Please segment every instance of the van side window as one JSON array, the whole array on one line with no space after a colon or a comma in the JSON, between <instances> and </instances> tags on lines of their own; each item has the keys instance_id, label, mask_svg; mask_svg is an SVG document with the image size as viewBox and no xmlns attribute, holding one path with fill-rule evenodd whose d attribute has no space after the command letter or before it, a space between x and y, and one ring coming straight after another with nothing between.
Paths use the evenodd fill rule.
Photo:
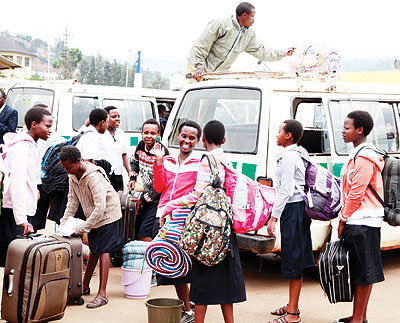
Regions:
<instances>
[{"instance_id":1,"label":"van side window","mask_svg":"<svg viewBox=\"0 0 400 323\"><path fill-rule=\"evenodd\" d=\"M153 105L151 101L138 100L112 99L103 99L103 107L111 106L115 106L119 110L121 118L120 128L125 131L130 132L141 132L141 128L144 121L151 118L155 118L155 114Z\"/></svg>"},{"instance_id":2,"label":"van side window","mask_svg":"<svg viewBox=\"0 0 400 323\"><path fill-rule=\"evenodd\" d=\"M54 92L51 90L39 88L34 88L16 87L9 90L7 95L7 99L6 103L18 111L18 127L24 127L24 118L26 111L36 104L41 103L47 105L52 113L54 98Z\"/></svg>"},{"instance_id":3,"label":"van side window","mask_svg":"<svg viewBox=\"0 0 400 323\"><path fill-rule=\"evenodd\" d=\"M224 151L234 153L240 153L257 154L260 113L261 115L261 93L259 89L247 88L225 87L227 88L201 88L188 91L182 101L177 113L173 124L173 128L169 136L168 141L170 146L177 147L178 143L177 138L179 125L188 120L196 121L202 127L209 121L213 119L221 121L225 126L225 132L226 141L224 145ZM203 147L201 140L197 146L199 148Z\"/></svg>"},{"instance_id":4,"label":"van side window","mask_svg":"<svg viewBox=\"0 0 400 323\"><path fill-rule=\"evenodd\" d=\"M331 150L329 140L327 121L325 110L321 99L317 98L295 98L293 101L294 118L302 123L304 130L303 136L299 143L302 146L308 151L310 155L317 154L329 154Z\"/></svg>"},{"instance_id":5,"label":"van side window","mask_svg":"<svg viewBox=\"0 0 400 323\"><path fill-rule=\"evenodd\" d=\"M367 139L377 147L388 152L399 152L399 142L398 129L395 116L395 106L399 102L388 102L364 100L330 100L328 104L333 126L335 149L338 154L348 154L353 145L344 143L341 135L344 120L350 111L361 110L368 111L373 118L374 126Z\"/></svg>"},{"instance_id":6,"label":"van side window","mask_svg":"<svg viewBox=\"0 0 400 323\"><path fill-rule=\"evenodd\" d=\"M74 96L73 99L73 107L72 112L73 128L76 132L77 131L81 128L85 121L87 120L92 109L100 107L99 106L99 102L98 97L90 97Z\"/></svg>"}]
</instances>

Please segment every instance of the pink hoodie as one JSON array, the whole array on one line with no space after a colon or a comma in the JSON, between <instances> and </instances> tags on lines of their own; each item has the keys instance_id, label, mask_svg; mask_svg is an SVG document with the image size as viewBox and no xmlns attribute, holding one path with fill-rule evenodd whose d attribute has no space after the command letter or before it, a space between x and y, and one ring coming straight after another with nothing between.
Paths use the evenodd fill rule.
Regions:
<instances>
[{"instance_id":1,"label":"pink hoodie","mask_svg":"<svg viewBox=\"0 0 400 323\"><path fill-rule=\"evenodd\" d=\"M27 222L27 216L31 216L35 215L37 204L38 195L37 184L37 175L40 165L39 150L37 144L29 134L25 133L19 133L17 134L5 135L5 148L3 148L3 155L6 173L9 179L9 185L8 190L4 193L3 208L12 208L16 224L19 225Z\"/></svg>"},{"instance_id":2,"label":"pink hoodie","mask_svg":"<svg viewBox=\"0 0 400 323\"><path fill-rule=\"evenodd\" d=\"M368 187L369 183L383 199L383 182L381 173L384 166L383 158L371 149L366 148L362 149L356 159L356 163L354 163L354 155L364 146L370 146L370 144L363 144L351 150L350 159L343 173L342 183L343 197L343 208L339 216L341 220L349 223L356 220L363 222L367 219L378 218L383 218L383 207Z\"/></svg>"},{"instance_id":3,"label":"pink hoodie","mask_svg":"<svg viewBox=\"0 0 400 323\"><path fill-rule=\"evenodd\" d=\"M192 192L196 182L197 174L200 163L200 159L198 155L192 152L179 167L178 157L174 155L168 155L164 157L163 164L158 166L154 162L153 167L153 173L154 177L153 184L155 191L162 194L158 206L161 207L165 205L170 201Z\"/></svg>"}]
</instances>

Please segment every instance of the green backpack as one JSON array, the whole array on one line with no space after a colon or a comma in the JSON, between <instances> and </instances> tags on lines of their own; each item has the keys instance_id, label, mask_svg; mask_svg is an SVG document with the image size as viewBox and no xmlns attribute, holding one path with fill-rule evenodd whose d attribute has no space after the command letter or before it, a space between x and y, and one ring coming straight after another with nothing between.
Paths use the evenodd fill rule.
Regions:
<instances>
[{"instance_id":1,"label":"green backpack","mask_svg":"<svg viewBox=\"0 0 400 323\"><path fill-rule=\"evenodd\" d=\"M202 263L208 266L212 266L217 264L225 258L229 250L232 231L232 211L230 201L225 192L218 175L217 164L214 156L210 155L204 155L208 160L212 175L210 183L205 189L191 212L186 219L183 231L180 236L179 247Z\"/></svg>"}]
</instances>

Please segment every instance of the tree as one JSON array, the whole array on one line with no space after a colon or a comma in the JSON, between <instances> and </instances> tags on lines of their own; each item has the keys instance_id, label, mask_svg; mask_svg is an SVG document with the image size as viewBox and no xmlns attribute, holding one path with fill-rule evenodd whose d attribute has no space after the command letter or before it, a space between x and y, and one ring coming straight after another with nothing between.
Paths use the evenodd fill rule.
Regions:
<instances>
[{"instance_id":1,"label":"tree","mask_svg":"<svg viewBox=\"0 0 400 323\"><path fill-rule=\"evenodd\" d=\"M78 77L78 81L83 84L90 84L88 83L89 69L89 63L87 59L83 59L79 64L79 70Z\"/></svg>"},{"instance_id":2,"label":"tree","mask_svg":"<svg viewBox=\"0 0 400 323\"><path fill-rule=\"evenodd\" d=\"M59 74L59 78L64 79L71 79L74 77L74 73L77 67L79 62L81 61L83 56L81 51L77 48L72 48L70 49L66 49L62 52L60 54L60 59L55 61L53 64L54 69L55 68L59 68L60 69Z\"/></svg>"}]
</instances>

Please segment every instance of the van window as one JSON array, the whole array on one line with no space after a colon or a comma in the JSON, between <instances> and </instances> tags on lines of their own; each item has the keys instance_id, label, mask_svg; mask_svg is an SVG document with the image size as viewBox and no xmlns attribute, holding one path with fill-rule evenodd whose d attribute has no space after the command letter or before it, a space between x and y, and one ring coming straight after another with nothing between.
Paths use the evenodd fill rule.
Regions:
<instances>
[{"instance_id":1,"label":"van window","mask_svg":"<svg viewBox=\"0 0 400 323\"><path fill-rule=\"evenodd\" d=\"M73 117L73 128L76 132L77 131L81 128L85 121L87 120L92 109L97 108L99 108L99 102L98 97L74 96L73 99L73 107L72 111Z\"/></svg>"},{"instance_id":2,"label":"van window","mask_svg":"<svg viewBox=\"0 0 400 323\"><path fill-rule=\"evenodd\" d=\"M378 148L382 149L388 152L398 152L399 150L398 130L395 120L394 103L390 102L367 101L331 100L328 104L332 120L334 135L335 148L338 154L348 154L353 147L350 143L344 143L342 137L343 122L346 117L351 111L358 110L368 111L372 115L374 122L374 126L371 132L368 136L368 140Z\"/></svg>"},{"instance_id":3,"label":"van window","mask_svg":"<svg viewBox=\"0 0 400 323\"><path fill-rule=\"evenodd\" d=\"M217 88L195 89L187 92L182 102L173 125L173 129L169 137L169 145L177 147L178 145L177 137L180 124L188 120L196 121L203 128L206 123L213 119L221 121L225 125L226 135L226 142L223 147L226 152L245 153L255 154L257 150L259 123L261 108L261 94L258 89L244 88L235 88ZM198 143L198 147L202 147L202 143Z\"/></svg>"},{"instance_id":4,"label":"van window","mask_svg":"<svg viewBox=\"0 0 400 323\"><path fill-rule=\"evenodd\" d=\"M120 128L125 131L130 132L141 132L141 128L144 121L151 118L155 118L154 108L151 101L118 99L103 99L103 107L112 106L117 107L121 115L121 119Z\"/></svg>"},{"instance_id":5,"label":"van window","mask_svg":"<svg viewBox=\"0 0 400 323\"><path fill-rule=\"evenodd\" d=\"M53 107L54 97L54 93L52 90L37 88L27 88L13 88L8 91L7 98L7 104L9 105L18 111L18 126L23 128L24 124L24 118L26 111L32 107L36 104L41 103L47 105L52 113Z\"/></svg>"},{"instance_id":6,"label":"van window","mask_svg":"<svg viewBox=\"0 0 400 323\"><path fill-rule=\"evenodd\" d=\"M330 146L326 115L324 107L320 98L296 98L292 101L293 103L294 113L295 119L302 123L304 131L303 136L299 142L299 145L303 146L308 151L310 155L322 154L329 154L331 150Z\"/></svg>"}]
</instances>

